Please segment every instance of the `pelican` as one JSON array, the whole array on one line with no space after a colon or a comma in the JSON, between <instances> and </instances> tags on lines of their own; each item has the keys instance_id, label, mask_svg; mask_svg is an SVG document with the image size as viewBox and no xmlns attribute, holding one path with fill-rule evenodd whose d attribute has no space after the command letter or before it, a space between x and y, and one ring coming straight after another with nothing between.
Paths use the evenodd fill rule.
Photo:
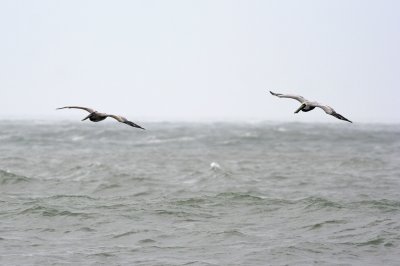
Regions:
<instances>
[{"instance_id":1,"label":"pelican","mask_svg":"<svg viewBox=\"0 0 400 266\"><path fill-rule=\"evenodd\" d=\"M325 105L323 105L317 102L312 102L299 95L285 94L275 93L271 91L270 92L271 94L280 98L289 98L294 99L300 102L301 106L293 113L297 113L300 111L307 112L312 110L316 107L318 107L325 111L325 113L333 116L337 118L338 119L346 121L351 123L353 122L349 120L343 116L337 113L336 112L332 107Z\"/></svg>"},{"instance_id":2,"label":"pelican","mask_svg":"<svg viewBox=\"0 0 400 266\"><path fill-rule=\"evenodd\" d=\"M90 108L77 106L67 106L63 107L57 108L57 110L62 109L66 109L66 108L70 109L72 108L77 109L81 109L86 111L90 114L81 120L83 121L87 119L88 119L93 122L97 122L102 121L109 117L113 118L119 122L126 124L133 127L138 128L145 130L144 128L132 122L121 116L103 113L101 113Z\"/></svg>"}]
</instances>

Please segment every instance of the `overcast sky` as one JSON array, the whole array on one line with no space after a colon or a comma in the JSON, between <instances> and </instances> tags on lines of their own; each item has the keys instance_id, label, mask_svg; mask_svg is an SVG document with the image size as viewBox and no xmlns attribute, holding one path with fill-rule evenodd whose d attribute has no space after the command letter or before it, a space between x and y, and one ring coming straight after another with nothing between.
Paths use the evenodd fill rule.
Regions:
<instances>
[{"instance_id":1,"label":"overcast sky","mask_svg":"<svg viewBox=\"0 0 400 266\"><path fill-rule=\"evenodd\" d=\"M124 115L134 121L159 120L252 120L336 122L335 118L325 115L322 110L293 115L299 104L293 100L276 98L267 93L269 89L283 93L294 93L332 106L339 113L356 122L400 122L400 20L400 1L336 0L292 0L261 1L249 0L208 0L189 1L146 0L140 1L62 0L0 0L0 118L13 117L63 118L80 119L86 114L79 110L54 111L56 107L68 105L82 105L106 112Z\"/></svg>"}]
</instances>

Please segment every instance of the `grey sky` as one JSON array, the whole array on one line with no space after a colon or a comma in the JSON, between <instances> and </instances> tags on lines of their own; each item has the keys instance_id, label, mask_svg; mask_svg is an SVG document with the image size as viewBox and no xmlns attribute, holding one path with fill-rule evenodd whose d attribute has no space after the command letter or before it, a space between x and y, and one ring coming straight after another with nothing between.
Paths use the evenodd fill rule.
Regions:
<instances>
[{"instance_id":1,"label":"grey sky","mask_svg":"<svg viewBox=\"0 0 400 266\"><path fill-rule=\"evenodd\" d=\"M332 106L338 112L356 122L400 122L400 115L396 108L400 100L400 1L337 0L333 1L314 0L238 1L231 0L131 1L70 0L60 1L0 0L0 117L14 116L80 118L84 115L79 110L55 111L56 107L73 104L87 106L103 111L126 115L135 121L148 120L249 120L317 121L336 122L334 118L326 116L322 110L294 115L293 111L299 106L297 102L273 97L267 93L267 89L285 93L296 93Z\"/></svg>"}]
</instances>

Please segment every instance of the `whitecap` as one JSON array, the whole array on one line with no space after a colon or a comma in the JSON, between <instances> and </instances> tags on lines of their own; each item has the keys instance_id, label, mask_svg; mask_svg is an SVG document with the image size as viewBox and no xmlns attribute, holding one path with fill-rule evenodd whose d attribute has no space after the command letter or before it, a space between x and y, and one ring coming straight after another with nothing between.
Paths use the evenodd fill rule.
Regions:
<instances>
[{"instance_id":1,"label":"whitecap","mask_svg":"<svg viewBox=\"0 0 400 266\"><path fill-rule=\"evenodd\" d=\"M213 170L217 170L222 168L221 167L217 162L213 162L210 164L210 168Z\"/></svg>"}]
</instances>

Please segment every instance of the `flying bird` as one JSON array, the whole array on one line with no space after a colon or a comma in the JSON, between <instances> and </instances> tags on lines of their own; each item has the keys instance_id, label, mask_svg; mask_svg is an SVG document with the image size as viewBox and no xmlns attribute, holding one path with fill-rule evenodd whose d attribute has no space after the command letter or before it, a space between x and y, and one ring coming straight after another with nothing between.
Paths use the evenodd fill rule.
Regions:
<instances>
[{"instance_id":1,"label":"flying bird","mask_svg":"<svg viewBox=\"0 0 400 266\"><path fill-rule=\"evenodd\" d=\"M289 98L294 99L300 102L301 106L293 113L297 113L300 111L307 112L312 110L316 107L318 107L325 111L325 113L333 116L337 118L338 119L346 121L351 123L353 122L349 120L343 116L337 113L336 112L332 107L325 105L323 105L317 102L312 102L308 100L301 96L289 94L285 94L275 93L271 91L270 92L271 94L280 98Z\"/></svg>"},{"instance_id":2,"label":"flying bird","mask_svg":"<svg viewBox=\"0 0 400 266\"><path fill-rule=\"evenodd\" d=\"M77 109L81 109L86 111L90 114L81 120L83 121L87 119L88 119L93 122L97 122L102 121L109 117L113 118L119 122L126 124L133 127L138 128L145 130L144 128L132 122L121 116L103 113L101 113L90 108L85 107L73 106L67 106L63 107L57 108L57 110L61 109L72 108Z\"/></svg>"}]
</instances>

